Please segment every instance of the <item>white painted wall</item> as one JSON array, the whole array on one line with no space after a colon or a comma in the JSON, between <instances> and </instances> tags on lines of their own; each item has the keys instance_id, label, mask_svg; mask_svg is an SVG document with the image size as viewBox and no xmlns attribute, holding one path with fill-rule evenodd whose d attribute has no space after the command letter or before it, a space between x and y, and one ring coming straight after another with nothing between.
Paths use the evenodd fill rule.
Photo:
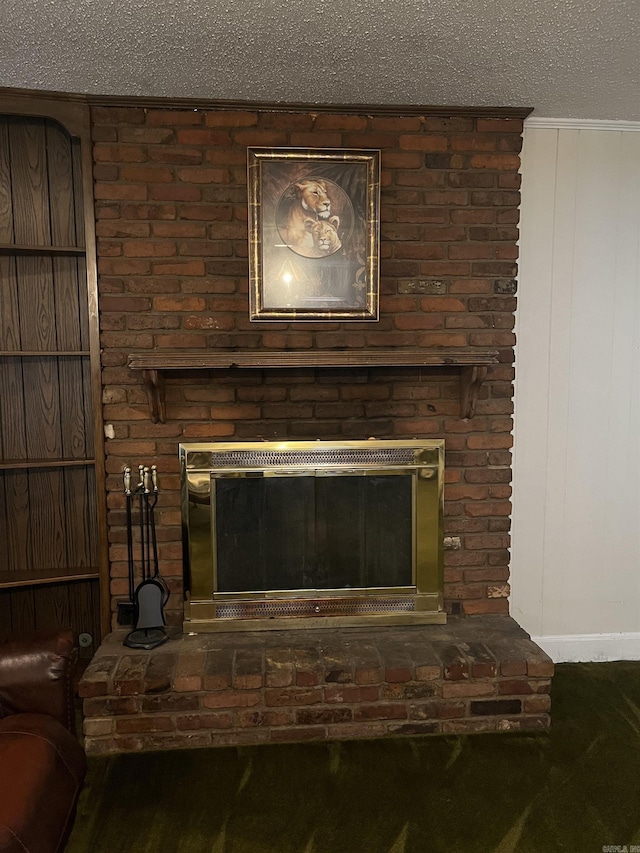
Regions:
<instances>
[{"instance_id":1,"label":"white painted wall","mask_svg":"<svg viewBox=\"0 0 640 853\"><path fill-rule=\"evenodd\" d=\"M523 182L517 328L511 614L555 660L640 659L640 124L532 119L526 124L522 166Z\"/></svg>"}]
</instances>

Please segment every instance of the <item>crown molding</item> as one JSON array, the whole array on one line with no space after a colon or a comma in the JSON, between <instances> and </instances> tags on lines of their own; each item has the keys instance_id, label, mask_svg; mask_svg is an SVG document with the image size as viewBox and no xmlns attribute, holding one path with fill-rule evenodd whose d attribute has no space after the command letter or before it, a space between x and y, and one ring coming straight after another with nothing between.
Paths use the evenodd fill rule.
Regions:
<instances>
[{"instance_id":1,"label":"crown molding","mask_svg":"<svg viewBox=\"0 0 640 853\"><path fill-rule=\"evenodd\" d=\"M73 102L78 102L95 106L131 107L154 109L169 109L254 111L290 113L347 113L351 114L394 117L424 115L444 117L464 117L511 118L524 119L531 113L533 108L524 107L450 106L434 105L350 104L290 103L159 97L98 95L18 89L0 87L0 97L42 98Z\"/></svg>"},{"instance_id":2,"label":"crown molding","mask_svg":"<svg viewBox=\"0 0 640 853\"><path fill-rule=\"evenodd\" d=\"M640 121L608 120L541 117L530 117L525 120L525 130L530 128L547 129L586 130L609 131L627 131L636 132L640 131Z\"/></svg>"}]
</instances>

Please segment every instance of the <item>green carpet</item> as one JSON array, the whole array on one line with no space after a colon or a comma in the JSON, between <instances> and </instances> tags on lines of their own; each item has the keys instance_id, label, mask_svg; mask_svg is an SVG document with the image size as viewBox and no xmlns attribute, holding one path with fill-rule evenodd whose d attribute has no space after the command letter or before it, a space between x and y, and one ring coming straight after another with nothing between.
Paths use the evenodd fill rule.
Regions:
<instances>
[{"instance_id":1,"label":"green carpet","mask_svg":"<svg viewBox=\"0 0 640 853\"><path fill-rule=\"evenodd\" d=\"M592 853L608 845L640 845L640 662L559 665L553 684L552 730L547 734L490 734L198 750L137 754L92 759L67 853L313 853Z\"/></svg>"}]
</instances>

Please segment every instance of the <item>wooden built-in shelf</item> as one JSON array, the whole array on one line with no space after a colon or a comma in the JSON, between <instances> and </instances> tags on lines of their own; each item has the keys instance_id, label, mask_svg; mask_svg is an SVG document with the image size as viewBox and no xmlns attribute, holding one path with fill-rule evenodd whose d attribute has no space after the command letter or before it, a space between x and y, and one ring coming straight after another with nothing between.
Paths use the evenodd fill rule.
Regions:
<instances>
[{"instance_id":1,"label":"wooden built-in shelf","mask_svg":"<svg viewBox=\"0 0 640 853\"><path fill-rule=\"evenodd\" d=\"M21 460L22 459L5 460L0 460L0 470L51 468L84 467L96 464L94 459L63 459L57 458L53 459Z\"/></svg>"},{"instance_id":2,"label":"wooden built-in shelf","mask_svg":"<svg viewBox=\"0 0 640 853\"><path fill-rule=\"evenodd\" d=\"M461 418L473 417L479 389L486 377L489 366L498 363L498 351L481 349L467 350L388 349L360 350L251 351L247 350L162 352L142 352L129 354L128 365L132 370L141 370L147 391L152 423L165 422L164 373L171 371L223 369L342 368L365 368L408 367L440 369L454 369L460 373Z\"/></svg>"},{"instance_id":3,"label":"wooden built-in shelf","mask_svg":"<svg viewBox=\"0 0 640 853\"><path fill-rule=\"evenodd\" d=\"M73 255L85 255L87 250L83 247L73 246L62 246L26 244L0 243L0 254L37 254L46 255L50 254Z\"/></svg>"},{"instance_id":4,"label":"wooden built-in shelf","mask_svg":"<svg viewBox=\"0 0 640 853\"><path fill-rule=\"evenodd\" d=\"M11 571L0 571L0 589L6 589L48 584L65 583L71 581L89 580L98 579L100 575L98 568L89 566L82 567L61 567L42 569Z\"/></svg>"},{"instance_id":5,"label":"wooden built-in shelf","mask_svg":"<svg viewBox=\"0 0 640 853\"><path fill-rule=\"evenodd\" d=\"M89 356L91 351L83 350L47 351L16 351L4 350L0 352L0 357L13 357L17 358L28 357L61 357L84 356Z\"/></svg>"},{"instance_id":6,"label":"wooden built-in shelf","mask_svg":"<svg viewBox=\"0 0 640 853\"><path fill-rule=\"evenodd\" d=\"M0 279L6 292L0 302L0 366L4 437L0 463L0 619L5 632L27 631L64 620L76 634L87 633L98 642L110 629L111 621L107 521L100 370L99 329L90 115L88 106L4 92L2 96L0 127ZM89 646L79 654L90 655L96 648Z\"/></svg>"}]
</instances>

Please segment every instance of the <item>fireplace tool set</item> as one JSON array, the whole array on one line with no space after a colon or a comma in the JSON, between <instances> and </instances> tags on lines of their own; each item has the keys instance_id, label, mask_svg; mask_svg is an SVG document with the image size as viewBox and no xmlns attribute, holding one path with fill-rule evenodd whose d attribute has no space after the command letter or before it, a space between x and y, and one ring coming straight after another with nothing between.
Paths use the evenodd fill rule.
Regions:
<instances>
[{"instance_id":1,"label":"fireplace tool set","mask_svg":"<svg viewBox=\"0 0 640 853\"><path fill-rule=\"evenodd\" d=\"M130 603L128 609L133 616L134 629L125 638L124 643L127 647L150 650L164 643L168 638L165 628L164 609L170 594L166 581L160 576L155 521L155 509L158 499L157 466L146 467L139 465L139 482L132 488L130 467L124 468L124 490L126 502L128 573ZM134 516L136 504L138 511L140 570L136 571L134 548ZM137 575L141 579L136 587Z\"/></svg>"}]
</instances>

